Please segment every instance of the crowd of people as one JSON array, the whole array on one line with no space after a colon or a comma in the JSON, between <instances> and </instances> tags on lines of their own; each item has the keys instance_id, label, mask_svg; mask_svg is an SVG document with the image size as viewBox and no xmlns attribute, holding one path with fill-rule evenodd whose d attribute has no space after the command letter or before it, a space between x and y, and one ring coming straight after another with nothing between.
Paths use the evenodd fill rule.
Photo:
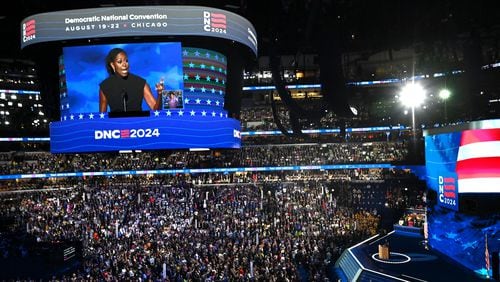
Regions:
<instances>
[{"instance_id":1,"label":"crowd of people","mask_svg":"<svg viewBox=\"0 0 500 282\"><path fill-rule=\"evenodd\" d=\"M95 178L84 180L66 189L38 190L26 193L9 193L0 195L3 209L0 213L2 217L15 217L15 222L38 242L83 241L83 264L74 274L74 280L83 280L196 281L298 281L305 280L322 281L331 278L332 265L345 248L379 231L381 205L370 208L360 202L360 198L373 199L372 191L362 192L371 183L378 183L384 195L392 194L393 185L384 186L380 179L401 179L389 171L360 171L356 173L345 171L344 177L320 178L305 174L302 180L288 181L284 178L249 183L205 184L192 176L137 177ZM355 187L346 179L357 174L368 174L381 177L378 181L358 176L359 193L345 193ZM4 257L17 253L1 248ZM59 279L71 279L70 275Z\"/></svg>"},{"instance_id":2,"label":"crowd of people","mask_svg":"<svg viewBox=\"0 0 500 282\"><path fill-rule=\"evenodd\" d=\"M203 152L176 151L144 152L136 154L76 154L72 155L66 154L55 155L45 151L27 152L21 155L17 153L7 152L0 153L0 174L15 174L61 172L91 171L128 170L187 168L237 167L308 165L350 164L367 163L389 163L400 162L406 159L409 150L407 142L390 141L392 142L342 143L271 145L261 146L253 145L245 146L238 150L227 150Z\"/></svg>"},{"instance_id":3,"label":"crowd of people","mask_svg":"<svg viewBox=\"0 0 500 282\"><path fill-rule=\"evenodd\" d=\"M32 178L0 182L0 218L10 229L0 229L0 259L25 258L36 255L26 242L30 241L34 244L75 243L81 247L81 257L77 255L78 266L70 272L53 272L51 281L109 281L124 280L157 281L327 281L333 278L333 264L347 247L387 228L382 217L386 209L402 211L409 207L423 207L425 197L425 185L409 172L390 169L373 168L365 169L248 171L235 173L170 174L135 176ZM0 175L21 174L200 168L265 167L305 166L339 164L367 164L404 162L411 148L406 133L381 131L369 133L303 135L291 138L281 135L261 137L245 136L240 150L218 150L206 152L168 151L143 152L132 154L99 153L89 154L51 154L44 150L0 152ZM15 241L7 234L17 234ZM250 121L245 125L260 126ZM17 279L30 279L26 276Z\"/></svg>"},{"instance_id":4,"label":"crowd of people","mask_svg":"<svg viewBox=\"0 0 500 282\"><path fill-rule=\"evenodd\" d=\"M270 105L259 105L261 106L243 107L241 113L241 122L243 131L256 131L275 130L278 128L274 119L272 109ZM312 120L303 118L298 120L304 129L331 128L338 128L340 124L340 119L335 115L333 111L326 111L324 115L319 119L314 119ZM283 105L279 104L277 107L277 115L279 118L282 125L286 128L292 128L289 109ZM304 111L316 111L321 108L323 101L316 99L308 99L303 101L302 107ZM360 123L353 121L356 119L350 119L349 125L357 125Z\"/></svg>"}]
</instances>

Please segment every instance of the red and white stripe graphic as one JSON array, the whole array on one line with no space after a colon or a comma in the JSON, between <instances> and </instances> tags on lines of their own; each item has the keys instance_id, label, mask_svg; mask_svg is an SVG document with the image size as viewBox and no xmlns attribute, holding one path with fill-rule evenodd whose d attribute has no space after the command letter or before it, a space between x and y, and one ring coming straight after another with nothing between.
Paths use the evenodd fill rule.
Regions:
<instances>
[{"instance_id":1,"label":"red and white stripe graphic","mask_svg":"<svg viewBox=\"0 0 500 282\"><path fill-rule=\"evenodd\" d=\"M211 13L211 27L218 28L226 29L226 15L225 15L221 13Z\"/></svg>"},{"instance_id":2,"label":"red and white stripe graphic","mask_svg":"<svg viewBox=\"0 0 500 282\"><path fill-rule=\"evenodd\" d=\"M488 247L488 243L487 234L485 234L485 263L486 269L489 273L490 267L490 259Z\"/></svg>"},{"instance_id":3,"label":"red and white stripe graphic","mask_svg":"<svg viewBox=\"0 0 500 282\"><path fill-rule=\"evenodd\" d=\"M128 129L124 129L120 131L120 137L123 138L130 138L130 130Z\"/></svg>"},{"instance_id":4,"label":"red and white stripe graphic","mask_svg":"<svg viewBox=\"0 0 500 282\"><path fill-rule=\"evenodd\" d=\"M500 192L500 128L493 128L491 129L482 129L466 130L462 132L461 140L457 158L456 170L458 178L458 188L460 193L496 193Z\"/></svg>"},{"instance_id":5,"label":"red and white stripe graphic","mask_svg":"<svg viewBox=\"0 0 500 282\"><path fill-rule=\"evenodd\" d=\"M29 36L34 35L36 31L35 32L36 23L34 19L32 19L25 22L24 26L24 30L25 36Z\"/></svg>"}]
</instances>

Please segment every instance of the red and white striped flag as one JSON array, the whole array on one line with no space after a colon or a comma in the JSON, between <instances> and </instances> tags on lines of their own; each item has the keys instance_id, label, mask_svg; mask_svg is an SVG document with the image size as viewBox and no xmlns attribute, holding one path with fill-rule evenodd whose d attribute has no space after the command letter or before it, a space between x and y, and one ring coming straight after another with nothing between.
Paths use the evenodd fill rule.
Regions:
<instances>
[{"instance_id":1,"label":"red and white striped flag","mask_svg":"<svg viewBox=\"0 0 500 282\"><path fill-rule=\"evenodd\" d=\"M490 268L490 263L488 247L488 243L487 234L485 234L485 263L487 272L489 272Z\"/></svg>"},{"instance_id":2,"label":"red and white striped flag","mask_svg":"<svg viewBox=\"0 0 500 282\"><path fill-rule=\"evenodd\" d=\"M458 185L459 193L491 193L500 192L500 128L492 128L490 129L480 129L466 130L462 132L461 140L457 158L456 169L458 180Z\"/></svg>"}]
</instances>

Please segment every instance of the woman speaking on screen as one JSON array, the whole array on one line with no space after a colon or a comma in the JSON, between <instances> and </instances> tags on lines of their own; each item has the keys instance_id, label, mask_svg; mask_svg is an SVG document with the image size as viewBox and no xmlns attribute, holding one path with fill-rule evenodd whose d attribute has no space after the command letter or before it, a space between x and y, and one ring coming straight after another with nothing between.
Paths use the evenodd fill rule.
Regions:
<instances>
[{"instance_id":1,"label":"woman speaking on screen","mask_svg":"<svg viewBox=\"0 0 500 282\"><path fill-rule=\"evenodd\" d=\"M106 112L108 107L110 112L119 112L142 111L142 101L145 100L151 110L156 110L160 108L161 102L161 94L163 90L163 83L157 83L155 89L158 94L156 100L153 94L150 87L145 79L129 72L129 65L127 53L120 48L111 49L106 57L106 66L109 76L100 83L99 96L99 112Z\"/></svg>"}]
</instances>

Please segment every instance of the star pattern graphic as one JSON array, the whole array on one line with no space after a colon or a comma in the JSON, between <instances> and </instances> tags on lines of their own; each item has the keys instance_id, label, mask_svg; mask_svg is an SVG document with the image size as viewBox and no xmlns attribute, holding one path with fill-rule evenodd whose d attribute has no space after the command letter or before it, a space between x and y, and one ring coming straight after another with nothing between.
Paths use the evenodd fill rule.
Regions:
<instances>
[{"instance_id":1,"label":"star pattern graphic","mask_svg":"<svg viewBox=\"0 0 500 282\"><path fill-rule=\"evenodd\" d=\"M107 114L103 113L87 113L83 114L73 115L75 114L61 116L61 121L76 120L87 120L95 119L96 115L101 119L107 118ZM163 111L159 110L153 111L151 117L155 118L170 117L183 117L186 112L181 109L177 110L167 110ZM204 109L198 111L193 109L188 112L190 116L199 116L206 117L210 116L215 118L220 117L228 117L227 113L223 112L219 112L213 111L209 113Z\"/></svg>"}]
</instances>

